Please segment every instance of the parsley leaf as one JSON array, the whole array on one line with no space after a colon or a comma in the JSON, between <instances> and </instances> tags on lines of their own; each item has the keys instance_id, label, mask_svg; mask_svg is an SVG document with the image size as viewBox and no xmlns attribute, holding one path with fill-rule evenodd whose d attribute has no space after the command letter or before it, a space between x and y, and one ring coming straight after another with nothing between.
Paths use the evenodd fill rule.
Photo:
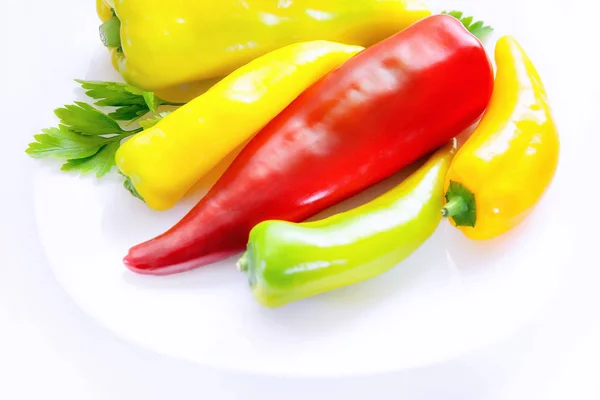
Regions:
<instances>
[{"instance_id":1,"label":"parsley leaf","mask_svg":"<svg viewBox=\"0 0 600 400\"><path fill-rule=\"evenodd\" d=\"M94 81L76 80L76 82L80 83L82 88L86 90L86 95L91 98L98 100L95 104L99 106L109 106L113 107L131 105L143 105L146 103L143 96L146 92L133 86L122 83Z\"/></svg>"},{"instance_id":2,"label":"parsley leaf","mask_svg":"<svg viewBox=\"0 0 600 400\"><path fill-rule=\"evenodd\" d=\"M145 129L148 129L152 127L162 120L165 117L171 113L169 112L163 112L158 114L151 118L146 119L139 122L140 126Z\"/></svg>"},{"instance_id":3,"label":"parsley leaf","mask_svg":"<svg viewBox=\"0 0 600 400\"><path fill-rule=\"evenodd\" d=\"M155 114L161 105L181 106L181 103L172 103L161 99L154 94L123 83L87 81L77 80L86 91L87 95L96 100L96 105L116 108L111 113L107 114L84 102L79 102L56 109L55 114L60 120L58 127L45 129L39 134L34 136L35 142L29 144L26 153L33 158L43 158L52 157L62 159L66 161L60 170L95 174L98 179L104 176L116 166L115 155L123 140L157 123L169 113L165 112L155 115L141 123L139 129L125 130L118 121L134 121L151 112ZM126 177L124 186L131 194L143 201L130 179Z\"/></svg>"},{"instance_id":4,"label":"parsley leaf","mask_svg":"<svg viewBox=\"0 0 600 400\"><path fill-rule=\"evenodd\" d=\"M153 92L147 92L143 94L143 99L144 99L147 106L151 112L156 113L159 106L165 103L167 103L166 102L156 96Z\"/></svg>"},{"instance_id":5,"label":"parsley leaf","mask_svg":"<svg viewBox=\"0 0 600 400\"><path fill-rule=\"evenodd\" d=\"M83 173L95 173L97 178L100 178L109 173L116 164L115 161L115 154L120 146L120 140L115 140L110 143L105 145L95 154L90 157L70 160L60 169L64 171L75 171Z\"/></svg>"},{"instance_id":6,"label":"parsley leaf","mask_svg":"<svg viewBox=\"0 0 600 400\"><path fill-rule=\"evenodd\" d=\"M95 104L99 106L114 107L118 107L115 111L108 115L116 120L123 121L128 121L135 120L145 115L149 112L156 113L158 108L162 105L171 105L178 106L183 104L169 102L159 98L152 92L146 91L127 84L115 82L107 82L76 80L86 90L86 94L93 99L98 100Z\"/></svg>"},{"instance_id":7,"label":"parsley leaf","mask_svg":"<svg viewBox=\"0 0 600 400\"><path fill-rule=\"evenodd\" d=\"M112 118L119 121L134 121L142 117L148 113L148 108L134 105L132 106L125 106L117 108L113 113L107 114Z\"/></svg>"},{"instance_id":8,"label":"parsley leaf","mask_svg":"<svg viewBox=\"0 0 600 400\"><path fill-rule=\"evenodd\" d=\"M62 124L57 128L44 129L42 133L34 136L36 142L30 144L26 152L30 156L36 158L54 157L63 159L68 161L62 167L62 171L77 171L83 173L94 173L99 178L110 172L115 165L115 154L123 139L142 131L142 127L128 132L124 130L109 116L85 103L78 103L56 110L56 114L61 118Z\"/></svg>"},{"instance_id":9,"label":"parsley leaf","mask_svg":"<svg viewBox=\"0 0 600 400\"><path fill-rule=\"evenodd\" d=\"M479 21L473 22L474 17L470 16L464 16L464 13L460 11L443 11L442 14L450 15L458 19L464 25L466 29L483 42L494 30L491 26L485 26L484 21Z\"/></svg>"},{"instance_id":10,"label":"parsley leaf","mask_svg":"<svg viewBox=\"0 0 600 400\"><path fill-rule=\"evenodd\" d=\"M83 158L92 156L98 152L102 146L106 144L108 139L96 136L86 136L75 133L63 126L56 128L43 129L43 133L34 136L36 142L31 143L26 151L28 155L34 158L40 158L51 157L69 159Z\"/></svg>"},{"instance_id":11,"label":"parsley leaf","mask_svg":"<svg viewBox=\"0 0 600 400\"><path fill-rule=\"evenodd\" d=\"M55 109L55 114L60 120L61 124L70 130L85 135L95 135L118 134L124 132L117 122L105 114L86 103L80 102L76 102L72 105L67 105L62 108Z\"/></svg>"}]
</instances>

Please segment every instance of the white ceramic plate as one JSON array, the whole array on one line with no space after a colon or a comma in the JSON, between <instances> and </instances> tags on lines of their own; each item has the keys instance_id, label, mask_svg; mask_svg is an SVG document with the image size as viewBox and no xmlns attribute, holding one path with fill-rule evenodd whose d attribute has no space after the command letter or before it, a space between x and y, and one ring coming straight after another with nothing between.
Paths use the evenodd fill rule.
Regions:
<instances>
[{"instance_id":1,"label":"white ceramic plate","mask_svg":"<svg viewBox=\"0 0 600 400\"><path fill-rule=\"evenodd\" d=\"M124 191L117 176L98 182L94 179L57 172L56 164L40 162L34 182L35 208L39 232L49 261L59 281L77 304L105 327L128 341L160 353L223 369L278 375L302 376L363 375L429 365L453 358L494 342L515 331L529 320L553 294L572 244L571 226L567 219L562 220L560 230L550 215L551 210L562 209L567 200L566 184L576 170L569 149L576 137L560 120L567 102L561 99L559 91L559 69L552 64L553 56L539 49L549 49L544 36L523 28L533 9L516 16L508 3L430 0L433 10L459 9L473 14L498 28L499 33L514 33L533 57L552 95L565 149L555 183L534 214L518 229L500 239L486 243L471 243L445 222L431 239L405 262L382 277L275 310L267 310L256 305L250 295L245 277L235 270L233 259L180 275L160 278L135 275L124 268L120 261L129 247L161 233L181 218L199 198L189 198L173 210L161 213L151 211ZM88 46L96 51L91 59L71 59L68 63L80 63L87 79L104 80L116 78L107 56L98 41L90 39ZM395 177L349 203L356 204L398 182L400 177ZM49 109L61 105L66 100L47 98L43 106ZM550 30L551 24L540 20L537 27ZM497 35L487 45L492 50Z\"/></svg>"}]
</instances>

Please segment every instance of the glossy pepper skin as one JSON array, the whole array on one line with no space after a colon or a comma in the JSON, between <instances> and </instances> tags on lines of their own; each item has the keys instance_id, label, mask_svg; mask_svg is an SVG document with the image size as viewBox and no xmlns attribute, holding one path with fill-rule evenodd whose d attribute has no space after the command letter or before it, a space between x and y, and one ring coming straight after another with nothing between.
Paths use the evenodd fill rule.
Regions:
<instances>
[{"instance_id":1,"label":"glossy pepper skin","mask_svg":"<svg viewBox=\"0 0 600 400\"><path fill-rule=\"evenodd\" d=\"M96 0L96 7L97 13L102 22L106 22L107 21L111 18L113 17L112 7L107 4L109 3L102 0Z\"/></svg>"},{"instance_id":2,"label":"glossy pepper skin","mask_svg":"<svg viewBox=\"0 0 600 400\"><path fill-rule=\"evenodd\" d=\"M254 297L261 304L267 307L277 307L305 298L370 279L387 271L405 259L433 234L442 219L439 210L444 201L444 180L456 147L452 143L435 153L428 162L396 188L368 203L353 210L316 222L297 224L280 221L267 221L259 224L251 231L247 252L238 263L238 268L247 274Z\"/></svg>"},{"instance_id":3,"label":"glossy pepper skin","mask_svg":"<svg viewBox=\"0 0 600 400\"><path fill-rule=\"evenodd\" d=\"M520 45L513 37L505 36L498 41L495 53L497 67L496 84L491 102L480 124L472 136L459 151L450 168L446 183L448 203L442 212L470 238L477 240L491 239L508 231L524 220L538 202L552 181L556 171L559 157L559 137L552 115L545 88L536 69Z\"/></svg>"},{"instance_id":4,"label":"glossy pepper skin","mask_svg":"<svg viewBox=\"0 0 600 400\"><path fill-rule=\"evenodd\" d=\"M259 131L306 89L323 76L362 50L364 48L323 41L314 41L291 45L262 56L228 76L204 94L170 114L153 127L136 135L122 145L116 155L116 162L121 171L130 178L137 190L151 208L158 210L168 209L177 203L198 180L210 171L229 154Z\"/></svg>"},{"instance_id":5,"label":"glossy pepper skin","mask_svg":"<svg viewBox=\"0 0 600 400\"><path fill-rule=\"evenodd\" d=\"M189 102L199 95L205 92L218 82L221 78L216 78L203 81L190 83L154 90L155 94L160 98L174 102L182 103ZM97 13L101 21L105 23L113 18L113 21L101 26L101 35L104 35L104 30L116 30L115 34L113 46L120 46L120 20L113 13L114 2L110 0L96 0ZM118 71L119 69L119 61L123 59L123 55L118 47L112 47L108 46L111 56L112 66ZM107 42L107 37L102 39Z\"/></svg>"},{"instance_id":6,"label":"glossy pepper skin","mask_svg":"<svg viewBox=\"0 0 600 400\"><path fill-rule=\"evenodd\" d=\"M108 7L112 8L120 22L120 26L112 25L108 32L101 26L102 36L110 36L121 40L111 42L109 47L120 47L123 51L113 52L117 68L127 82L144 89L153 91L188 83L223 77L256 58L269 52L293 43L317 40L325 40L354 45L369 46L388 37L430 14L429 10L417 0L241 0L210 1L206 0L104 0Z\"/></svg>"},{"instance_id":7,"label":"glossy pepper skin","mask_svg":"<svg viewBox=\"0 0 600 400\"><path fill-rule=\"evenodd\" d=\"M386 178L426 154L440 147L476 121L486 108L493 86L493 74L490 62L481 43L465 29L461 23L452 17L441 15L425 19L384 41L361 52L307 90L268 125L248 144L204 199L176 226L162 236L131 249L124 262L133 271L149 274L167 274L185 271L232 255L244 249L251 229L260 222L274 218L298 223Z\"/></svg>"}]
</instances>

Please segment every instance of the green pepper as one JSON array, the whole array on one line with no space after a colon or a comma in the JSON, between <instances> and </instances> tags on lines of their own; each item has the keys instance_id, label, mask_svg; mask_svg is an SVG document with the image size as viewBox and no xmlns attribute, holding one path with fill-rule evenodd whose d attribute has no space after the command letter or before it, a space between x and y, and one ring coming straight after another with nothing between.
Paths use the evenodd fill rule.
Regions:
<instances>
[{"instance_id":1,"label":"green pepper","mask_svg":"<svg viewBox=\"0 0 600 400\"><path fill-rule=\"evenodd\" d=\"M254 297L262 305L273 308L335 289L370 279L387 271L409 256L434 233L442 218L440 211L444 201L444 179L456 150L456 143L453 141L433 155L424 165L398 186L385 194L358 208L320 221L297 224L280 221L267 221L259 224L251 231L247 251L238 263L238 268L247 274Z\"/></svg>"}]
</instances>

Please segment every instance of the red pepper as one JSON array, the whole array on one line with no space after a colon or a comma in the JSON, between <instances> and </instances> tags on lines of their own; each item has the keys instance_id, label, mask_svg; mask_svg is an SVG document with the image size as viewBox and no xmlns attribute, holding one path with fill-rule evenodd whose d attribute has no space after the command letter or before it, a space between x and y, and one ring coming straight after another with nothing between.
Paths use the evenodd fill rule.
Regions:
<instances>
[{"instance_id":1,"label":"red pepper","mask_svg":"<svg viewBox=\"0 0 600 400\"><path fill-rule=\"evenodd\" d=\"M223 259L245 249L250 229L264 220L279 219L296 222L301 221L343 200L388 177L419 158L441 146L474 123L484 111L490 99L493 87L493 70L482 44L453 17L439 15L427 18L359 54L312 86L259 133L251 141L204 199L180 222L165 234L131 249L124 261L128 268L139 273L161 275L181 272Z\"/></svg>"}]
</instances>

